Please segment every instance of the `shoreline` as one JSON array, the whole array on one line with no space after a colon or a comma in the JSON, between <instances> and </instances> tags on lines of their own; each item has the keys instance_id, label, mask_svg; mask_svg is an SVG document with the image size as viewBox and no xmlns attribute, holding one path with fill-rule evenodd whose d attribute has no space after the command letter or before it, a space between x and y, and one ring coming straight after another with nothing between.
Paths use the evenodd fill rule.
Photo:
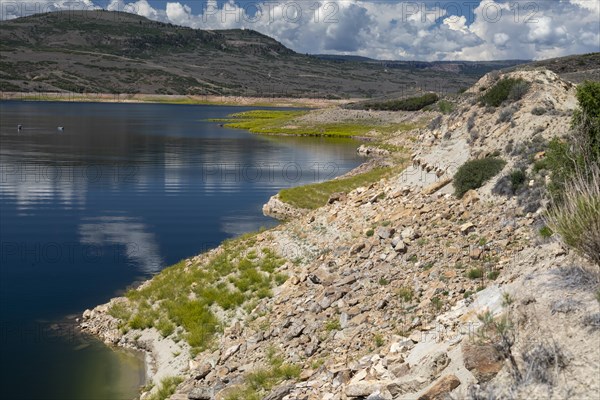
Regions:
<instances>
[{"instance_id":1,"label":"shoreline","mask_svg":"<svg viewBox=\"0 0 600 400\"><path fill-rule=\"evenodd\" d=\"M123 334L117 326L119 321L107 313L112 305L121 301L124 296L111 297L108 302L96 306L92 309L86 309L76 321L78 329L82 335L91 337L103 343L112 351L124 350L133 352L144 363L145 375L144 385L140 387L140 393L137 398L141 398L150 391L143 390L150 385L154 387L160 385L160 380L172 376L182 375L187 371L198 367L193 357L185 357L191 349L183 340L177 343L170 338L163 338L155 328L149 328L144 330L141 338L139 332L131 330ZM376 163L383 161L381 156L371 155L365 157L364 161L344 174L323 182L329 182L341 178L363 173L375 167ZM263 214L279 222L276 227L287 223L295 219L302 219L305 215L304 211L310 212L314 210L302 210L289 203L288 208L299 212L294 218L280 219L264 210L280 192L276 192L263 206ZM195 260L209 258L223 246L223 241L216 248L189 258ZM136 288L144 287L155 277L151 277L136 284ZM269 233L269 229L261 233Z\"/></svg>"},{"instance_id":2,"label":"shoreline","mask_svg":"<svg viewBox=\"0 0 600 400\"><path fill-rule=\"evenodd\" d=\"M93 309L85 311L79 325L84 334L95 336L112 350L119 348L129 349L144 355L146 385L141 387L141 396L148 392L144 392L144 388L151 385L159 386L162 379L172 376L180 376L191 370L195 370L205 366L198 366L194 358L186 356L191 348L183 341L176 343L169 337L163 338L155 328L151 328L141 331L143 336L139 341L140 331L133 330L123 333L118 326L119 320L111 316L108 311L113 304L124 301L123 296L111 298L107 303L95 306ZM356 151L364 155L364 159L360 164L343 174L320 183L325 183L366 173L386 163L390 165L395 164L394 157L399 154L404 154L408 156L406 149L396 152L385 151L381 152L365 151L361 152L361 148L367 148L372 149L377 147L369 144L383 138L380 133L377 137L369 136L352 136L344 138L356 140ZM277 192L263 204L263 214L281 222L277 226L284 225L289 222L303 218L306 213L315 210L303 210L292 204L281 202L287 206L287 210L278 217L268 209L274 199L281 193ZM210 251L190 257L189 260L208 259L223 246L222 242L218 247ZM316 137L311 135L299 135L275 133L271 134L257 133L262 136L277 136ZM154 278L152 277L138 283L137 288L147 285ZM318 112L328 107L320 107L312 111ZM246 130L251 134L257 134L248 129L238 128ZM326 138L331 136L323 135L321 137ZM292 218L290 213L295 214Z\"/></svg>"},{"instance_id":3,"label":"shoreline","mask_svg":"<svg viewBox=\"0 0 600 400\"><path fill-rule=\"evenodd\" d=\"M556 240L537 235L543 204L529 212L517 197L494 193L499 180L524 158L533 172L533 161L525 153L515 153L506 145L517 138L536 138L538 125L548 119L530 111L541 104L533 89L543 88L562 113L552 115L554 123L541 137L547 141L570 126L574 89L549 72L517 72L507 76L527 79L533 87L516 108L513 125L499 119L503 109L493 108L494 116L467 97L458 104L459 110L422 129L390 133L383 143L410 152L412 164L401 172L327 194L328 198L307 196L301 191L302 201L323 200L328 204L279 226L186 260L142 285L146 292L112 300L96 310L124 301L121 312L101 313L84 321L107 340L117 330L116 344L126 344L117 328L143 315L139 310L145 303L167 301L178 291L180 304L197 295L196 285L210 285L203 274L222 270L211 282L238 282L232 274L243 264L249 270L260 270L269 253L281 258L281 264L272 264L266 278L283 275L271 293L245 308L226 308L229 303L213 304L222 329L204 343L189 343L197 348L175 384L163 381L173 399L267 398L272 399L318 398L337 399L374 397L388 399L442 398L448 395L462 399L482 384L490 388L505 388L526 397L547 391L581 398L600 389L593 378L597 371L589 366L600 354L584 342L573 340L573 329L551 329L558 326L579 327L579 332L599 338L582 323L582 316L597 313L597 300L586 286L574 293L572 286L562 283L588 267L597 275L598 271ZM456 167L466 165L469 159L486 158L497 151L507 161L501 172L461 196L453 195ZM555 378L544 387L515 379L513 372L528 371L540 361L527 359L532 339L551 330L552 334L535 343L541 351L558 351L585 362L538 364ZM497 321L514 327L508 355L495 353L495 337L484 337ZM566 296L574 296L578 309L555 312ZM471 137L470 125L491 133L477 142ZM479 93L492 88L486 77L470 90ZM158 332L153 321L149 329L129 331L127 335ZM532 175L533 183L545 183L544 173ZM517 313L532 324L521 324L511 318ZM560 268L573 263L582 264L575 272ZM167 305L159 316L172 319ZM536 198L532 188L526 195ZM364 153L378 153L365 147Z\"/></svg>"},{"instance_id":4,"label":"shoreline","mask_svg":"<svg viewBox=\"0 0 600 400\"><path fill-rule=\"evenodd\" d=\"M163 104L186 105L209 105L232 106L265 107L290 108L310 108L315 109L342 105L362 99L335 100L315 98L258 97L203 95L198 96L190 95L131 94L110 94L106 93L90 94L47 92L0 92L0 101L64 102L116 103L133 104Z\"/></svg>"}]
</instances>

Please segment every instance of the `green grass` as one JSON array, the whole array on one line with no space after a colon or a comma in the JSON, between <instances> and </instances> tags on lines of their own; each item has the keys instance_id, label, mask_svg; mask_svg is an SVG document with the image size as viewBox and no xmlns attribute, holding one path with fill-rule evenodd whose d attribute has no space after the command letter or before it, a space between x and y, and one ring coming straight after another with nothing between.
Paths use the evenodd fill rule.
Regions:
<instances>
[{"instance_id":1,"label":"green grass","mask_svg":"<svg viewBox=\"0 0 600 400\"><path fill-rule=\"evenodd\" d=\"M410 302L413 298L414 294L412 288L405 286L399 289L397 293L400 298L401 299L406 302Z\"/></svg>"},{"instance_id":2,"label":"green grass","mask_svg":"<svg viewBox=\"0 0 600 400\"><path fill-rule=\"evenodd\" d=\"M159 389L154 393L150 396L145 399L149 400L165 400L175 393L177 386L184 380L179 377L165 377L161 382Z\"/></svg>"},{"instance_id":3,"label":"green grass","mask_svg":"<svg viewBox=\"0 0 600 400\"><path fill-rule=\"evenodd\" d=\"M549 238L553 235L553 231L547 226L545 225L539 229L539 233L542 238Z\"/></svg>"},{"instance_id":4,"label":"green grass","mask_svg":"<svg viewBox=\"0 0 600 400\"><path fill-rule=\"evenodd\" d=\"M325 330L328 331L336 331L341 329L341 325L339 321L339 319L335 318L330 320L325 324Z\"/></svg>"},{"instance_id":5,"label":"green grass","mask_svg":"<svg viewBox=\"0 0 600 400\"><path fill-rule=\"evenodd\" d=\"M487 274L487 278L490 280L494 280L500 275L500 271L492 271Z\"/></svg>"},{"instance_id":6,"label":"green grass","mask_svg":"<svg viewBox=\"0 0 600 400\"><path fill-rule=\"evenodd\" d=\"M221 331L220 321L210 308L216 306L224 310L233 310L254 302L258 299L271 296L271 289L285 280L283 275L276 273L277 268L285 261L267 248L246 251L257 243L251 234L238 239L224 242L222 251L203 264L188 266L181 262L164 270L153 278L149 283L141 288L127 292L128 305L120 304L113 305L109 313L121 320L122 329L142 329L154 327L165 337L174 333L177 326L184 329L184 339L191 345L193 354L208 348L215 334Z\"/></svg>"},{"instance_id":7,"label":"green grass","mask_svg":"<svg viewBox=\"0 0 600 400\"><path fill-rule=\"evenodd\" d=\"M436 311L437 311L441 310L444 304L442 300L438 297L436 296L432 298L431 297L431 302Z\"/></svg>"},{"instance_id":8,"label":"green grass","mask_svg":"<svg viewBox=\"0 0 600 400\"><path fill-rule=\"evenodd\" d=\"M467 276L468 278L473 280L482 278L483 276L483 270L479 268L475 268L471 269L467 272Z\"/></svg>"},{"instance_id":9,"label":"green grass","mask_svg":"<svg viewBox=\"0 0 600 400\"><path fill-rule=\"evenodd\" d=\"M259 368L245 375L243 384L225 394L224 400L258 400L262 398L281 382L291 380L295 380L299 378L301 371L301 367L295 364L285 363L282 357L276 356L273 354L268 354L268 365L262 368Z\"/></svg>"},{"instance_id":10,"label":"green grass","mask_svg":"<svg viewBox=\"0 0 600 400\"><path fill-rule=\"evenodd\" d=\"M354 121L350 122L313 124L297 121L299 117L306 115L310 111L287 110L283 111L277 110L254 110L230 115L227 119L214 119L210 121L221 122L227 127L239 129L244 129L256 134L279 135L311 136L324 137L344 137L348 138L362 136L374 129L384 133L391 133L400 130L406 131L414 129L416 125L406 123L382 124L374 120Z\"/></svg>"},{"instance_id":11,"label":"green grass","mask_svg":"<svg viewBox=\"0 0 600 400\"><path fill-rule=\"evenodd\" d=\"M342 192L347 193L361 186L367 186L391 175L396 170L393 168L377 168L368 172L350 177L344 178L282 190L279 193L280 200L296 207L306 209L315 209L325 205L330 197L333 193Z\"/></svg>"}]
</instances>

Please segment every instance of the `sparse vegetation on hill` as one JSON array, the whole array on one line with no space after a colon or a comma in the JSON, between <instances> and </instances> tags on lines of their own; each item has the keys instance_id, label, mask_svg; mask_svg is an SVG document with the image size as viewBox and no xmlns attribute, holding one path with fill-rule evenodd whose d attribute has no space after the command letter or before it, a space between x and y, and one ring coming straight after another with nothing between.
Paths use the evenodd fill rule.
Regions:
<instances>
[{"instance_id":1,"label":"sparse vegetation on hill","mask_svg":"<svg viewBox=\"0 0 600 400\"><path fill-rule=\"evenodd\" d=\"M158 22L133 14L95 10L44 13L0 23L0 48L2 63L0 70L0 89L27 92L130 93L175 95L209 95L267 97L361 98L416 92L415 86L443 87L451 92L472 84L483 74L493 69L517 65L523 61L477 63L455 62L459 69L446 71L436 68L437 63L424 63L397 68L390 68L376 61L339 62L295 52L274 39L249 29L239 29L207 31Z\"/></svg>"},{"instance_id":2,"label":"sparse vegetation on hill","mask_svg":"<svg viewBox=\"0 0 600 400\"><path fill-rule=\"evenodd\" d=\"M271 296L271 288L284 282L286 277L275 272L284 261L267 248L249 250L255 243L250 234L244 237L225 243L221 252L210 259L207 265L192 265L181 262L164 270L145 286L129 291L126 295L129 303L115 303L109 313L122 321L122 330L141 329L155 327L166 337L174 333L188 342L194 352L203 350L210 344L215 333L221 330L220 322L214 311L215 306L223 310L233 310L255 300Z\"/></svg>"},{"instance_id":3,"label":"sparse vegetation on hill","mask_svg":"<svg viewBox=\"0 0 600 400\"><path fill-rule=\"evenodd\" d=\"M504 78L529 81L533 89L499 118L502 108L478 106L478 94L492 90L490 75L463 96L457 96L456 109L406 136L396 132L372 137L390 145L410 148L412 164L406 173L375 176L360 183L361 190L348 190L343 179L282 192L287 201L315 210L300 214L255 238L259 250L267 243L282 253L294 255L281 268L290 278L270 296L241 306L249 313L233 315L222 324L222 335L215 334L213 345L191 360L174 397L234 399L332 398L458 398L463 399L596 398L600 388L597 384L599 349L592 345L599 338L598 269L555 240L560 236L584 254L600 252L585 241L598 225L598 172L587 172L583 184L572 188L566 180L560 189L562 202L554 205L557 220L565 226L540 219L547 200L545 183L556 166L570 162L579 170L571 151L578 150L578 142L555 140L562 152L558 159L548 147L552 136L566 133L575 101L573 86L550 71L517 71ZM83 326L112 343L131 343L138 330L122 334L101 306L84 314ZM355 119L409 115L417 122L418 114L342 110ZM214 253L192 259L181 268L212 270ZM459 199L448 195L451 167L464 164L453 177L457 195L481 187ZM284 124L301 126L311 120L304 115L289 119ZM245 256L258 265L263 251ZM579 97L595 92L588 86L581 86ZM594 115L582 101L580 115ZM184 330L177 327L169 338L178 338ZM484 185L503 170L495 185ZM590 125L574 123L588 133ZM223 310L215 300L211 310ZM478 130L477 140L468 137ZM542 106L547 112L531 111ZM329 111L320 116L334 117ZM113 308L116 316L124 311ZM581 336L590 340L571 340ZM273 363L274 354L282 357Z\"/></svg>"}]
</instances>

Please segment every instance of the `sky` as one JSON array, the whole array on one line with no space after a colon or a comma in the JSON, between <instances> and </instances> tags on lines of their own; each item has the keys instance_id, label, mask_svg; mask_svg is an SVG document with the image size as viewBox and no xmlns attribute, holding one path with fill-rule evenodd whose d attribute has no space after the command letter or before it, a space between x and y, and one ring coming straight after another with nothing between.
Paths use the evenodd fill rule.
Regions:
<instances>
[{"instance_id":1,"label":"sky","mask_svg":"<svg viewBox=\"0 0 600 400\"><path fill-rule=\"evenodd\" d=\"M226 29L237 28L252 29L273 37L288 47L300 53L356 55L387 60L462 60L481 61L505 59L541 59L600 51L600 0L382 0L176 0L0 0L0 18L9 19L34 13L56 10L103 8L134 13L156 20L199 29Z\"/></svg>"}]
</instances>

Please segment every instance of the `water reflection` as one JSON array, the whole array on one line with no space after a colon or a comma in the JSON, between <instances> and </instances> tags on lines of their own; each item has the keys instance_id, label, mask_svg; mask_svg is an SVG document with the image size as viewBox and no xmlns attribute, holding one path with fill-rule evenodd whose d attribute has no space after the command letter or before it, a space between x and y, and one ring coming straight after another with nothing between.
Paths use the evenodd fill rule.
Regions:
<instances>
[{"instance_id":1,"label":"water reflection","mask_svg":"<svg viewBox=\"0 0 600 400\"><path fill-rule=\"evenodd\" d=\"M86 200L85 195L87 185L86 180L64 179L60 177L62 168L54 168L50 166L25 169L23 165L7 163L0 161L0 191L3 196L11 197L20 215L26 215L46 203L51 202L55 203L64 209L79 208L84 208Z\"/></svg>"},{"instance_id":2,"label":"water reflection","mask_svg":"<svg viewBox=\"0 0 600 400\"><path fill-rule=\"evenodd\" d=\"M79 228L80 244L101 247L107 247L113 245L123 246L125 250L124 255L130 262L143 272L151 274L159 271L164 265L155 236L147 225L131 218L119 216L107 216L95 218L86 218Z\"/></svg>"}]
</instances>

